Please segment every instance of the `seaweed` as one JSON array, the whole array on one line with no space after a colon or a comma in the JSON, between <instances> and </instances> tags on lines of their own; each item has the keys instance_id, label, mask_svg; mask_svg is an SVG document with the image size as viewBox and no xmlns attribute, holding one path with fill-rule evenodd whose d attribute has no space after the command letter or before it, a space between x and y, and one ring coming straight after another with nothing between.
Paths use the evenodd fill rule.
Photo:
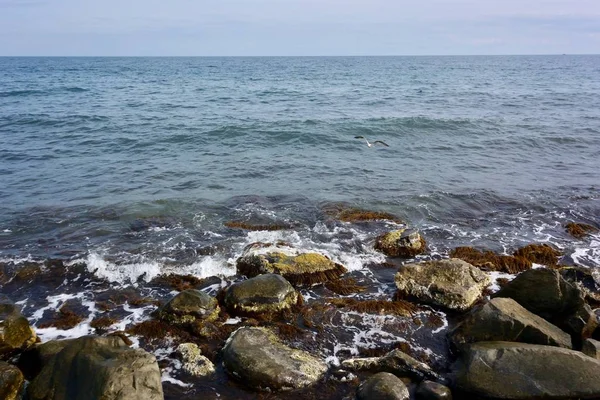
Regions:
<instances>
[{"instance_id":1,"label":"seaweed","mask_svg":"<svg viewBox=\"0 0 600 400\"><path fill-rule=\"evenodd\" d=\"M224 223L224 226L231 228L237 229L241 229L253 231L277 231L290 229L293 228L289 225L281 224L253 224L248 222L240 221L229 221Z\"/></svg>"},{"instance_id":2,"label":"seaweed","mask_svg":"<svg viewBox=\"0 0 600 400\"><path fill-rule=\"evenodd\" d=\"M353 278L343 278L329 281L324 285L327 289L337 294L342 295L347 295L364 292L367 288L356 284L356 280Z\"/></svg>"},{"instance_id":3,"label":"seaweed","mask_svg":"<svg viewBox=\"0 0 600 400\"><path fill-rule=\"evenodd\" d=\"M68 304L65 304L55 313L50 321L40 324L40 328L56 327L57 329L66 330L71 329L77 325L84 320L84 317L74 312Z\"/></svg>"},{"instance_id":4,"label":"seaweed","mask_svg":"<svg viewBox=\"0 0 600 400\"><path fill-rule=\"evenodd\" d=\"M392 301L384 300L364 300L362 301L350 298L343 298L341 299L328 299L329 303L339 308L345 308L359 313L378 314L382 315L387 314L407 317L411 317L414 313L419 310L419 307L405 300L396 300Z\"/></svg>"},{"instance_id":5,"label":"seaweed","mask_svg":"<svg viewBox=\"0 0 600 400\"><path fill-rule=\"evenodd\" d=\"M545 265L550 266L557 266L558 258L562 255L560 251L546 244L530 244L519 249L513 253L515 256L525 258L531 262Z\"/></svg>"},{"instance_id":6,"label":"seaweed","mask_svg":"<svg viewBox=\"0 0 600 400\"><path fill-rule=\"evenodd\" d=\"M450 257L454 258L458 258L467 262L483 270L492 271L500 271L512 274L516 274L526 270L531 269L532 265L531 261L521 256L508 256L495 254L491 251L480 251L470 247L458 247L450 252Z\"/></svg>"},{"instance_id":7,"label":"seaweed","mask_svg":"<svg viewBox=\"0 0 600 400\"><path fill-rule=\"evenodd\" d=\"M582 239L583 237L587 236L592 233L598 232L598 228L588 224L580 223L570 222L565 225L566 231L574 237L578 239Z\"/></svg>"}]
</instances>

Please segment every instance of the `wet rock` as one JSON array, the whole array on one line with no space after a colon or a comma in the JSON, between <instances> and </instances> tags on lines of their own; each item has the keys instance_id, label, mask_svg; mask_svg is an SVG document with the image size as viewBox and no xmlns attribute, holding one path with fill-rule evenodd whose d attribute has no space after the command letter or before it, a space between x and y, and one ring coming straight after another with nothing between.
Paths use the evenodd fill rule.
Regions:
<instances>
[{"instance_id":1,"label":"wet rock","mask_svg":"<svg viewBox=\"0 0 600 400\"><path fill-rule=\"evenodd\" d=\"M417 360L402 351L396 349L381 357L377 357L357 358L345 360L341 362L341 367L347 370L354 371L367 371L375 373L380 372L388 372L401 377L407 377L416 381L421 381L425 379L441 380L441 377L431 369L428 365Z\"/></svg>"},{"instance_id":2,"label":"wet rock","mask_svg":"<svg viewBox=\"0 0 600 400\"><path fill-rule=\"evenodd\" d=\"M582 351L585 354L593 358L598 359L600 360L600 341L599 341L587 338L583 344Z\"/></svg>"},{"instance_id":3,"label":"wet rock","mask_svg":"<svg viewBox=\"0 0 600 400\"><path fill-rule=\"evenodd\" d=\"M559 257L563 254L558 250L552 247L547 244L531 244L521 248L514 252L514 256L521 257L525 258L531 262L548 266L556 266L558 262Z\"/></svg>"},{"instance_id":4,"label":"wet rock","mask_svg":"<svg viewBox=\"0 0 600 400\"><path fill-rule=\"evenodd\" d=\"M36 339L35 331L31 327L27 319L21 315L20 309L4 295L0 295L0 359L5 359L17 352L25 349L35 343Z\"/></svg>"},{"instance_id":5,"label":"wet rock","mask_svg":"<svg viewBox=\"0 0 600 400\"><path fill-rule=\"evenodd\" d=\"M529 311L542 317L572 335L575 347L579 348L583 340L591 335L598 324L597 319L590 307L585 303L583 293L578 286L563 279L558 270L543 268L539 268L523 272L491 297L511 297Z\"/></svg>"},{"instance_id":6,"label":"wet rock","mask_svg":"<svg viewBox=\"0 0 600 400\"><path fill-rule=\"evenodd\" d=\"M507 342L479 342L469 346L463 354L461 359L453 366L456 386L471 395L502 399L535 399L594 398L600 396L600 361L576 351L557 347Z\"/></svg>"},{"instance_id":7,"label":"wet rock","mask_svg":"<svg viewBox=\"0 0 600 400\"><path fill-rule=\"evenodd\" d=\"M419 384L415 394L417 400L452 400L452 395L451 390L447 386L431 381L424 381Z\"/></svg>"},{"instance_id":8,"label":"wet rock","mask_svg":"<svg viewBox=\"0 0 600 400\"><path fill-rule=\"evenodd\" d=\"M483 289L490 284L490 279L485 273L470 264L458 259L447 259L449 260L430 261L405 265L400 268L395 277L396 285L400 293L413 297L423 302L461 311L467 310L481 297Z\"/></svg>"},{"instance_id":9,"label":"wet rock","mask_svg":"<svg viewBox=\"0 0 600 400\"><path fill-rule=\"evenodd\" d=\"M466 343L485 341L507 341L556 346L567 348L571 348L571 337L554 325L527 310L511 298L495 298L485 304L472 310L464 321L455 328L449 335L457 348Z\"/></svg>"},{"instance_id":10,"label":"wet rock","mask_svg":"<svg viewBox=\"0 0 600 400\"><path fill-rule=\"evenodd\" d=\"M130 349L119 337L105 337L85 336L71 341L45 364L41 372L27 387L28 400L87 400L92 399L115 400L163 400L161 376L155 357L141 349Z\"/></svg>"},{"instance_id":11,"label":"wet rock","mask_svg":"<svg viewBox=\"0 0 600 400\"><path fill-rule=\"evenodd\" d=\"M599 232L597 228L588 224L571 222L565 226L567 232L576 238L581 239L593 233Z\"/></svg>"},{"instance_id":12,"label":"wet rock","mask_svg":"<svg viewBox=\"0 0 600 400\"><path fill-rule=\"evenodd\" d=\"M275 231L291 229L292 228L289 224L272 222L268 223L255 222L243 221L228 221L223 224L227 227L237 229L241 229L253 231Z\"/></svg>"},{"instance_id":13,"label":"wet rock","mask_svg":"<svg viewBox=\"0 0 600 400\"><path fill-rule=\"evenodd\" d=\"M38 375L42 368L50 362L54 356L64 349L64 347L76 339L66 339L64 340L54 340L39 344L35 344L23 352L19 357L18 366L24 374L27 379L31 380Z\"/></svg>"},{"instance_id":14,"label":"wet rock","mask_svg":"<svg viewBox=\"0 0 600 400\"><path fill-rule=\"evenodd\" d=\"M341 203L330 203L323 206L323 211L326 215L343 222L359 222L376 221L389 220L398 223L402 223L401 219L394 215L386 212L367 210L351 207L349 205Z\"/></svg>"},{"instance_id":15,"label":"wet rock","mask_svg":"<svg viewBox=\"0 0 600 400\"><path fill-rule=\"evenodd\" d=\"M21 393L24 383L24 377L20 370L16 367L5 362L0 361L0 399L7 400L14 400L21 399Z\"/></svg>"},{"instance_id":16,"label":"wet rock","mask_svg":"<svg viewBox=\"0 0 600 400\"><path fill-rule=\"evenodd\" d=\"M277 313L289 309L298 302L299 295L289 282L280 275L274 274L264 274L244 281L233 284L226 291L224 302L228 311L233 314L266 314Z\"/></svg>"},{"instance_id":17,"label":"wet rock","mask_svg":"<svg viewBox=\"0 0 600 400\"><path fill-rule=\"evenodd\" d=\"M375 399L380 400L408 400L410 396L408 389L404 383L397 377L391 373L381 372L370 377L360 385L357 391L357 400L371 400Z\"/></svg>"},{"instance_id":18,"label":"wet rock","mask_svg":"<svg viewBox=\"0 0 600 400\"><path fill-rule=\"evenodd\" d=\"M411 229L402 229L386 233L377 237L375 244L375 249L385 254L390 257L397 257L410 258L423 253L426 251L426 241L420 234L418 231Z\"/></svg>"},{"instance_id":19,"label":"wet rock","mask_svg":"<svg viewBox=\"0 0 600 400\"><path fill-rule=\"evenodd\" d=\"M532 262L523 257L513 256L499 255L491 251L480 251L471 247L458 247L450 252L450 257L454 258L458 258L471 264L483 270L490 271L498 271L515 274L532 268Z\"/></svg>"},{"instance_id":20,"label":"wet rock","mask_svg":"<svg viewBox=\"0 0 600 400\"><path fill-rule=\"evenodd\" d=\"M181 324L192 323L196 321L214 321L218 316L220 309L216 299L201 291L193 289L189 289L180 293L174 297L161 308L158 312L160 319L172 323Z\"/></svg>"},{"instance_id":21,"label":"wet rock","mask_svg":"<svg viewBox=\"0 0 600 400\"><path fill-rule=\"evenodd\" d=\"M322 361L303 351L290 348L280 343L276 337L269 331L265 329L244 327L239 329L230 336L225 345L222 352L224 366L229 374L250 387L261 390L290 390L305 387L313 384L321 379L327 370L326 364Z\"/></svg>"},{"instance_id":22,"label":"wet rock","mask_svg":"<svg viewBox=\"0 0 600 400\"><path fill-rule=\"evenodd\" d=\"M215 373L215 368L212 362L206 357L202 355L199 347L193 343L185 343L177 346L177 351L180 355L182 360L182 366L183 370L192 375L198 377L202 377L211 375Z\"/></svg>"},{"instance_id":23,"label":"wet rock","mask_svg":"<svg viewBox=\"0 0 600 400\"><path fill-rule=\"evenodd\" d=\"M239 274L251 277L263 274L277 274L281 275L294 285L310 285L336 279L348 271L345 267L318 253L300 253L291 247L281 244L254 243L246 247L243 254L237 261L237 270Z\"/></svg>"}]
</instances>

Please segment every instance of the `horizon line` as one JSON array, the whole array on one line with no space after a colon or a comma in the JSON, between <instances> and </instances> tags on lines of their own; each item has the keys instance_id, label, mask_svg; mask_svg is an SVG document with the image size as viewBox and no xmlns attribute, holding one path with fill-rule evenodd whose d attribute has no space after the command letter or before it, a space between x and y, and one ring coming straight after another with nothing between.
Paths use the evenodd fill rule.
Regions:
<instances>
[{"instance_id":1,"label":"horizon line","mask_svg":"<svg viewBox=\"0 0 600 400\"><path fill-rule=\"evenodd\" d=\"M351 55L0 55L0 58L274 58L278 57L283 58L287 57L290 58L294 57L299 58L303 57L308 58L326 57L331 58L337 57L341 58L346 57L495 57L518 56L598 56L600 53L540 53L534 54L520 53L510 54L505 54L395 54Z\"/></svg>"}]
</instances>

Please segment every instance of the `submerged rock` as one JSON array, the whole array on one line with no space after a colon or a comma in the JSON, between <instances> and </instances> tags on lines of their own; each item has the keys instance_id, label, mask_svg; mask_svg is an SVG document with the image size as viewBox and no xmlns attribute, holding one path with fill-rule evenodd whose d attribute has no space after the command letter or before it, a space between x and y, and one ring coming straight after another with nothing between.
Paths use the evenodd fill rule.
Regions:
<instances>
[{"instance_id":1,"label":"submerged rock","mask_svg":"<svg viewBox=\"0 0 600 400\"><path fill-rule=\"evenodd\" d=\"M217 319L220 309L216 299L202 291L193 289L189 289L180 293L174 297L159 310L158 314L160 318L168 322L180 324L188 323L192 323L198 320L203 321L212 321Z\"/></svg>"},{"instance_id":2,"label":"submerged rock","mask_svg":"<svg viewBox=\"0 0 600 400\"><path fill-rule=\"evenodd\" d=\"M370 377L360 385L357 391L357 400L408 400L410 396L408 389L401 379L390 373L382 372Z\"/></svg>"},{"instance_id":3,"label":"submerged rock","mask_svg":"<svg viewBox=\"0 0 600 400\"><path fill-rule=\"evenodd\" d=\"M447 259L449 260L430 261L405 265L400 268L395 277L395 282L400 293L413 297L423 302L461 311L467 310L481 297L483 289L490 284L490 278L483 272L467 262L457 259Z\"/></svg>"},{"instance_id":4,"label":"submerged rock","mask_svg":"<svg viewBox=\"0 0 600 400\"><path fill-rule=\"evenodd\" d=\"M390 257L399 257L410 258L423 253L426 251L426 241L420 234L418 231L411 229L402 229L386 233L376 238L375 249L385 254Z\"/></svg>"},{"instance_id":5,"label":"submerged rock","mask_svg":"<svg viewBox=\"0 0 600 400\"><path fill-rule=\"evenodd\" d=\"M452 400L452 395L451 390L447 386L431 381L424 381L419 384L415 394L418 400Z\"/></svg>"},{"instance_id":6,"label":"submerged rock","mask_svg":"<svg viewBox=\"0 0 600 400\"><path fill-rule=\"evenodd\" d=\"M17 352L25 349L35 343L37 337L34 330L31 327L27 319L21 315L20 308L11 301L5 295L0 295L0 359L5 359Z\"/></svg>"},{"instance_id":7,"label":"submerged rock","mask_svg":"<svg viewBox=\"0 0 600 400\"><path fill-rule=\"evenodd\" d=\"M120 337L107 337L85 336L71 341L53 357L48 361L39 374L27 387L28 400L89 400L93 399L112 400L159 400L164 398L162 389L161 376L155 356L140 349L132 349L126 346Z\"/></svg>"},{"instance_id":8,"label":"submerged rock","mask_svg":"<svg viewBox=\"0 0 600 400\"><path fill-rule=\"evenodd\" d=\"M202 377L211 375L215 373L215 368L212 362L206 357L202 355L199 347L193 343L183 343L177 347L177 351L180 355L182 360L182 369L193 376Z\"/></svg>"},{"instance_id":9,"label":"submerged rock","mask_svg":"<svg viewBox=\"0 0 600 400\"><path fill-rule=\"evenodd\" d=\"M348 271L340 264L335 263L327 257L317 253L300 253L291 247L279 244L275 245L260 243L255 243L246 247L243 254L237 261L237 272L248 277L253 277L263 274L277 274L281 275L294 285L313 284L336 279Z\"/></svg>"},{"instance_id":10,"label":"submerged rock","mask_svg":"<svg viewBox=\"0 0 600 400\"><path fill-rule=\"evenodd\" d=\"M341 203L330 203L323 206L323 211L326 215L343 222L351 222L355 223L359 222L378 221L384 221L386 220L398 223L402 223L403 221L395 215L385 212L368 210L351 207L349 205Z\"/></svg>"},{"instance_id":11,"label":"submerged rock","mask_svg":"<svg viewBox=\"0 0 600 400\"><path fill-rule=\"evenodd\" d=\"M16 400L21 398L21 393L24 383L24 377L20 370L16 367L5 362L0 361L0 399L5 400Z\"/></svg>"},{"instance_id":12,"label":"submerged rock","mask_svg":"<svg viewBox=\"0 0 600 400\"><path fill-rule=\"evenodd\" d=\"M321 379L327 370L326 364L322 361L303 351L290 348L280 343L276 337L268 330L261 328L255 328L243 327L234 332L227 341L222 351L223 359L223 364L229 374L241 382L252 388L262 390L290 390L305 387L313 384Z\"/></svg>"},{"instance_id":13,"label":"submerged rock","mask_svg":"<svg viewBox=\"0 0 600 400\"><path fill-rule=\"evenodd\" d=\"M298 302L299 295L289 282L280 275L274 274L265 274L231 285L226 291L224 300L227 310L233 314L239 313L244 314L268 314L280 312L289 309Z\"/></svg>"},{"instance_id":14,"label":"submerged rock","mask_svg":"<svg viewBox=\"0 0 600 400\"><path fill-rule=\"evenodd\" d=\"M566 333L542 318L530 312L510 298L495 298L485 304L472 310L464 321L451 332L450 336L454 344L458 347L466 343L485 341L506 341L557 346L571 349L571 337Z\"/></svg>"},{"instance_id":15,"label":"submerged rock","mask_svg":"<svg viewBox=\"0 0 600 400\"><path fill-rule=\"evenodd\" d=\"M480 342L469 346L454 366L455 381L457 388L472 395L501 399L533 399L544 398L553 399L576 398L594 398L600 396L600 361L576 351L557 347L507 342Z\"/></svg>"}]
</instances>

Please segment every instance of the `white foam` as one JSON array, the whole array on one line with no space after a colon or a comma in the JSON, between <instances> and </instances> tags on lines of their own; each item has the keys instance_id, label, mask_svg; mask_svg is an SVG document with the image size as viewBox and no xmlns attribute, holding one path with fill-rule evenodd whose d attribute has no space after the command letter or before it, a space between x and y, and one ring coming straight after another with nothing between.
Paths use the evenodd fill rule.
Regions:
<instances>
[{"instance_id":1,"label":"white foam","mask_svg":"<svg viewBox=\"0 0 600 400\"><path fill-rule=\"evenodd\" d=\"M157 276L161 274L161 266L156 262L148 262L125 264L117 264L106 261L98 253L90 253L87 258L86 263L88 271L99 277L107 280L111 282L117 282L121 283L128 282L135 284L137 280L141 278L147 283Z\"/></svg>"},{"instance_id":2,"label":"white foam","mask_svg":"<svg viewBox=\"0 0 600 400\"><path fill-rule=\"evenodd\" d=\"M486 273L489 275L489 276L492 282L489 288L492 292L496 292L500 290L500 287L498 283L498 279L506 279L509 281L513 280L516 276L516 275L511 274L498 271L490 271Z\"/></svg>"}]
</instances>

